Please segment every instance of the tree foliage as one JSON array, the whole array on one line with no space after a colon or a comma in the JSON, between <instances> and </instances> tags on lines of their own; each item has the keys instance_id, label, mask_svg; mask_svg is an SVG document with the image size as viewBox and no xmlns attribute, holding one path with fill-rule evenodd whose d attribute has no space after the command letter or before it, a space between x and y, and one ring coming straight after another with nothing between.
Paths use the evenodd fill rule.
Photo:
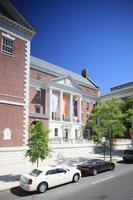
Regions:
<instances>
[{"instance_id":1,"label":"tree foliage","mask_svg":"<svg viewBox=\"0 0 133 200\"><path fill-rule=\"evenodd\" d=\"M110 101L106 102L102 102L95 106L95 107L91 115L90 114L90 119L87 124L88 129L89 128L92 128L93 132L94 133L92 137L96 140L100 142L101 138L104 137L109 141L110 153L110 160L112 160L112 146L113 138L116 136L123 136L124 133L126 129L122 122L123 116L121 109L124 105L124 101L113 97Z\"/></svg>"},{"instance_id":2,"label":"tree foliage","mask_svg":"<svg viewBox=\"0 0 133 200\"><path fill-rule=\"evenodd\" d=\"M131 124L133 121L133 96L131 96L126 99L126 103L124 109L125 117L125 121L129 122Z\"/></svg>"},{"instance_id":3,"label":"tree foliage","mask_svg":"<svg viewBox=\"0 0 133 200\"><path fill-rule=\"evenodd\" d=\"M29 132L31 135L31 136L28 142L28 149L26 153L26 156L30 156L29 157L30 162L34 163L37 162L37 166L38 168L39 160L39 159L43 160L44 159L49 155L50 150L48 146L48 135L49 131L48 129L44 127L44 123L41 121L38 122L34 125L29 126Z\"/></svg>"}]
</instances>

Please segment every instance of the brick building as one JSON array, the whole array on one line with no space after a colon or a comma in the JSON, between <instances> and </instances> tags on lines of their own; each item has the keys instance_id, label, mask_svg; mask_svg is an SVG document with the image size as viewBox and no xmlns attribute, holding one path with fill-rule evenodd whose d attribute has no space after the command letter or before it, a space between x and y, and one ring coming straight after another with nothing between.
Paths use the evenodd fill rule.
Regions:
<instances>
[{"instance_id":1,"label":"brick building","mask_svg":"<svg viewBox=\"0 0 133 200\"><path fill-rule=\"evenodd\" d=\"M85 126L86 122L93 107L98 98L99 88L95 83L88 78L88 70L83 70L81 75L72 72L32 56L30 56L30 43L35 33L35 30L29 23L16 9L9 0L0 0L0 44L1 48L0 55L0 126L0 147L22 147L26 146L28 139L28 125L40 120L44 121L45 125L50 129L49 138L76 139L83 137L82 127Z\"/></svg>"},{"instance_id":2,"label":"brick building","mask_svg":"<svg viewBox=\"0 0 133 200\"><path fill-rule=\"evenodd\" d=\"M98 98L98 93L99 89L88 77L88 70L86 69L82 71L82 75L77 74L47 62L31 56L30 75L30 84L29 107L29 123L33 122L40 119L44 121L46 126L50 129L49 138L77 139L83 137L83 126L85 126L90 113L94 105Z\"/></svg>"},{"instance_id":3,"label":"brick building","mask_svg":"<svg viewBox=\"0 0 133 200\"><path fill-rule=\"evenodd\" d=\"M0 0L0 61L0 147L22 146L26 145L28 137L28 133L27 128L28 128L29 98L29 86L30 52L30 43L32 38L35 33L34 29L29 23L15 8L10 1L6 0Z\"/></svg>"}]
</instances>

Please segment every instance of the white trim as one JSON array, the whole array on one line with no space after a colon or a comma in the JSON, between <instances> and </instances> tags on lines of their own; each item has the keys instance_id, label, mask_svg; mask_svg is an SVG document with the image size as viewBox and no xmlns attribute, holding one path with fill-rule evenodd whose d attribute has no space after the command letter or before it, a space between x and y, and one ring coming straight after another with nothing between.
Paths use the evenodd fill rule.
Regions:
<instances>
[{"instance_id":1,"label":"white trim","mask_svg":"<svg viewBox=\"0 0 133 200\"><path fill-rule=\"evenodd\" d=\"M45 114L48 114L48 109L49 111L48 107L49 107L48 103L49 101L48 97L49 99L48 90L45 90Z\"/></svg>"},{"instance_id":2,"label":"white trim","mask_svg":"<svg viewBox=\"0 0 133 200\"><path fill-rule=\"evenodd\" d=\"M29 112L29 88L30 72L30 41L26 41L28 42L24 45L26 45L25 58L25 81L24 79L25 83L24 85L25 87L24 92L25 100L24 98L25 103L24 112L24 135L23 133L24 141L23 139L24 143L24 146L26 146L28 142L28 128Z\"/></svg>"},{"instance_id":3,"label":"white trim","mask_svg":"<svg viewBox=\"0 0 133 200\"><path fill-rule=\"evenodd\" d=\"M79 108L79 114L78 115L79 119L79 123L81 123L81 97L79 95L79 102L78 100Z\"/></svg>"},{"instance_id":4,"label":"white trim","mask_svg":"<svg viewBox=\"0 0 133 200\"><path fill-rule=\"evenodd\" d=\"M25 106L25 104L23 103L21 103L13 101L0 100L0 103L5 104L7 104L19 106Z\"/></svg>"},{"instance_id":5,"label":"white trim","mask_svg":"<svg viewBox=\"0 0 133 200\"><path fill-rule=\"evenodd\" d=\"M29 41L29 40L23 37L18 35L18 34L12 32L4 28L0 27L0 30L12 35L17 38L21 39L27 42Z\"/></svg>"},{"instance_id":6,"label":"white trim","mask_svg":"<svg viewBox=\"0 0 133 200\"><path fill-rule=\"evenodd\" d=\"M0 93L0 96L12 97L13 98L24 99L24 97L17 96L5 94L4 93Z\"/></svg>"},{"instance_id":7,"label":"white trim","mask_svg":"<svg viewBox=\"0 0 133 200\"><path fill-rule=\"evenodd\" d=\"M15 39L15 38L8 34L6 34L2 32L2 36L3 36L9 39L14 41Z\"/></svg>"},{"instance_id":8,"label":"white trim","mask_svg":"<svg viewBox=\"0 0 133 200\"><path fill-rule=\"evenodd\" d=\"M52 89L50 87L49 92L49 103L50 101L49 108L49 118L51 121L52 117Z\"/></svg>"},{"instance_id":9,"label":"white trim","mask_svg":"<svg viewBox=\"0 0 133 200\"><path fill-rule=\"evenodd\" d=\"M63 108L63 93L64 92L60 91L60 121L62 121Z\"/></svg>"},{"instance_id":10,"label":"white trim","mask_svg":"<svg viewBox=\"0 0 133 200\"><path fill-rule=\"evenodd\" d=\"M36 91L41 91L41 88L37 87L36 86Z\"/></svg>"},{"instance_id":11,"label":"white trim","mask_svg":"<svg viewBox=\"0 0 133 200\"><path fill-rule=\"evenodd\" d=\"M74 96L74 95L77 96L82 97L82 95L78 93L72 92L71 91L58 88L51 86L50 85L49 89L56 90L60 91L64 93L71 94Z\"/></svg>"}]
</instances>

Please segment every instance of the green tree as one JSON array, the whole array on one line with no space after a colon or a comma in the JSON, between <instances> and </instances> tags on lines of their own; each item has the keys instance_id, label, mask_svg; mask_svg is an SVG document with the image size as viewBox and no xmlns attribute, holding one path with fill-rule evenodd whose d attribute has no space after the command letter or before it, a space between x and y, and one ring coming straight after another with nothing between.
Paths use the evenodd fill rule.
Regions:
<instances>
[{"instance_id":1,"label":"green tree","mask_svg":"<svg viewBox=\"0 0 133 200\"><path fill-rule=\"evenodd\" d=\"M37 162L37 166L38 168L39 160L39 159L43 160L49 155L50 151L49 147L48 146L48 135L49 131L48 129L44 127L44 123L41 121L38 122L34 125L29 126L29 132L31 135L31 136L28 142L28 149L26 153L26 156L28 156L30 161L30 162L34 163Z\"/></svg>"},{"instance_id":2,"label":"green tree","mask_svg":"<svg viewBox=\"0 0 133 200\"><path fill-rule=\"evenodd\" d=\"M121 109L121 108L124 104L124 101L121 100L114 97L109 101L105 102L102 102L95 106L95 107L92 114L90 115L90 119L87 124L87 127L92 129L93 131L93 135L92 137L95 141L100 142L102 137L104 137L109 141L110 157L110 161L112 161L112 150L113 138L116 136L123 136L124 133L126 129L122 122L123 116Z\"/></svg>"},{"instance_id":3,"label":"green tree","mask_svg":"<svg viewBox=\"0 0 133 200\"><path fill-rule=\"evenodd\" d=\"M133 124L133 96L131 96L126 99L126 103L124 108L123 111L125 115L125 121L126 125L128 128L129 129L132 125L133 127L132 122Z\"/></svg>"}]
</instances>

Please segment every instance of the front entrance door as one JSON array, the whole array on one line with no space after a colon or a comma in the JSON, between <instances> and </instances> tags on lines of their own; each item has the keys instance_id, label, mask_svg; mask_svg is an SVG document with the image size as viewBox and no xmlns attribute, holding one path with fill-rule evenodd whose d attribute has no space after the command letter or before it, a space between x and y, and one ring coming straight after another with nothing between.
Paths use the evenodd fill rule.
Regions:
<instances>
[{"instance_id":1,"label":"front entrance door","mask_svg":"<svg viewBox=\"0 0 133 200\"><path fill-rule=\"evenodd\" d=\"M69 130L68 129L64 129L64 134L63 138L66 139L68 139L68 132Z\"/></svg>"}]
</instances>

